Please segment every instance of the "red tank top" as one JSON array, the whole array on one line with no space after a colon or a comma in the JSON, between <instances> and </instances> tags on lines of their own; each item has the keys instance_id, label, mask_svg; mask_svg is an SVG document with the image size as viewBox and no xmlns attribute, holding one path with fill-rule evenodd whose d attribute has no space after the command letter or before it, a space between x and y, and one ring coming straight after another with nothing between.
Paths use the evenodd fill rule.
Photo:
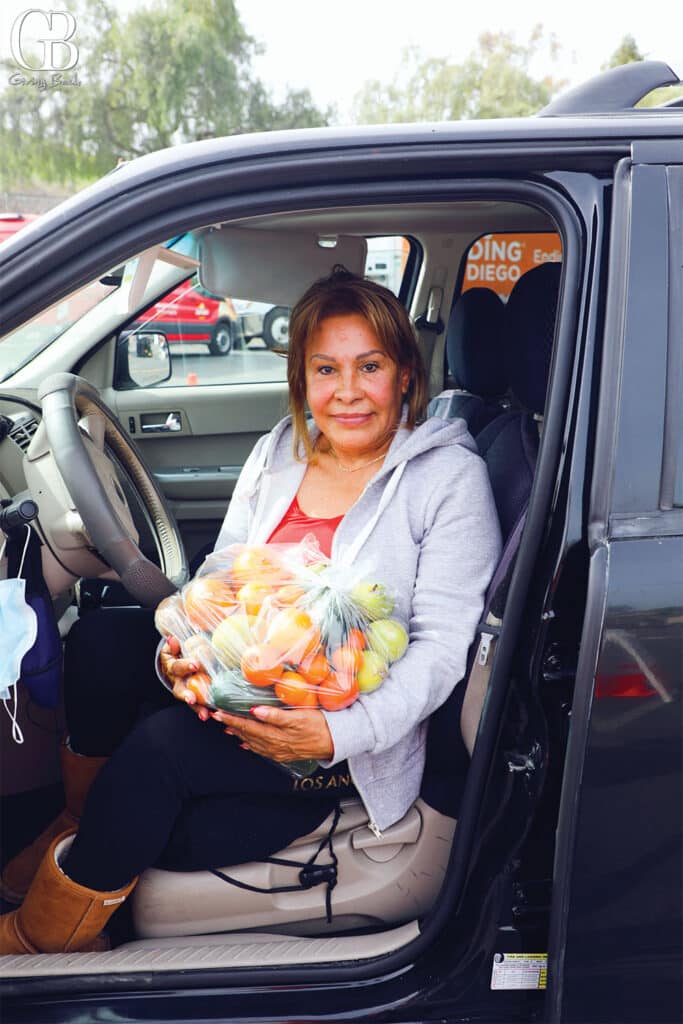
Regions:
<instances>
[{"instance_id":1,"label":"red tank top","mask_svg":"<svg viewBox=\"0 0 683 1024\"><path fill-rule=\"evenodd\" d=\"M306 534L314 534L320 546L321 550L327 557L331 556L332 543L334 534L344 515L331 518L310 517L302 511L295 496L284 516L268 539L268 543L295 543L301 541Z\"/></svg>"}]
</instances>

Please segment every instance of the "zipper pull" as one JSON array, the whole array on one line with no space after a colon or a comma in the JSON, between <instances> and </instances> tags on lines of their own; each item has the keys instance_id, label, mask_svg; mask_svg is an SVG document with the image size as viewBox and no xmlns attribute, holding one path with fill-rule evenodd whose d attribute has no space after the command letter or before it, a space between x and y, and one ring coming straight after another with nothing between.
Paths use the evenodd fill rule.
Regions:
<instances>
[{"instance_id":1,"label":"zipper pull","mask_svg":"<svg viewBox=\"0 0 683 1024\"><path fill-rule=\"evenodd\" d=\"M382 834L376 823L372 819L368 823L368 827L372 832L377 839L382 839Z\"/></svg>"}]
</instances>

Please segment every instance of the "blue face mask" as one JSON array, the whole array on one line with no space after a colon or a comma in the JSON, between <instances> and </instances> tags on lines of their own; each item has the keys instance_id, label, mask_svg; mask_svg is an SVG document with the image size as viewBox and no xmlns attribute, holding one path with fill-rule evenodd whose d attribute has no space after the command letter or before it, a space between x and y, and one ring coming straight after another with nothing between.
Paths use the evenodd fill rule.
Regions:
<instances>
[{"instance_id":1,"label":"blue face mask","mask_svg":"<svg viewBox=\"0 0 683 1024\"><path fill-rule=\"evenodd\" d=\"M0 579L0 697L12 721L12 736L16 743L23 743L23 736L17 721L17 702L16 685L20 675L22 659L35 643L37 632L37 617L35 611L27 604L25 595L26 580L19 578Z\"/></svg>"}]
</instances>

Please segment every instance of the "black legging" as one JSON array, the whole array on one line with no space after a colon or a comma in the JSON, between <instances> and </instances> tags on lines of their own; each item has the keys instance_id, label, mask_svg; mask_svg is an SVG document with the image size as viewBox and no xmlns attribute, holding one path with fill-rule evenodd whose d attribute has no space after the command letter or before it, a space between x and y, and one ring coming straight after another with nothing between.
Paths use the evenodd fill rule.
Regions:
<instances>
[{"instance_id":1,"label":"black legging","mask_svg":"<svg viewBox=\"0 0 683 1024\"><path fill-rule=\"evenodd\" d=\"M91 788L76 838L63 865L66 874L78 883L103 892L120 888L151 864L173 870L196 870L233 865L269 856L318 826L336 806L339 796L356 794L345 764L319 771L302 782L277 765L241 748L237 737L226 736L221 725L212 720L205 723L165 691L153 667L158 639L150 612L139 609L109 609L86 614L74 625L67 639L65 657L65 706L71 744L76 752L91 756L111 755Z\"/></svg>"}]
</instances>

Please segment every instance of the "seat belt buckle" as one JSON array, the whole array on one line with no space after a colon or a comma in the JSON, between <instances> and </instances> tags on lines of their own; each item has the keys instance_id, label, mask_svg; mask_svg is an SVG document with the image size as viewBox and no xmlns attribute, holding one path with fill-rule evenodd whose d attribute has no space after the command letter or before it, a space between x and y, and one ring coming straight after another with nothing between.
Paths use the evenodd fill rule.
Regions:
<instances>
[{"instance_id":1,"label":"seat belt buckle","mask_svg":"<svg viewBox=\"0 0 683 1024\"><path fill-rule=\"evenodd\" d=\"M490 648L493 637L489 634L482 634L481 637L478 653L478 662L481 666L485 666L487 664L489 655Z\"/></svg>"},{"instance_id":2,"label":"seat belt buckle","mask_svg":"<svg viewBox=\"0 0 683 1024\"><path fill-rule=\"evenodd\" d=\"M477 654L477 660L479 665L484 666L488 663L492 645L500 633L500 627L483 622L479 625L478 630L480 637L480 641Z\"/></svg>"}]
</instances>

